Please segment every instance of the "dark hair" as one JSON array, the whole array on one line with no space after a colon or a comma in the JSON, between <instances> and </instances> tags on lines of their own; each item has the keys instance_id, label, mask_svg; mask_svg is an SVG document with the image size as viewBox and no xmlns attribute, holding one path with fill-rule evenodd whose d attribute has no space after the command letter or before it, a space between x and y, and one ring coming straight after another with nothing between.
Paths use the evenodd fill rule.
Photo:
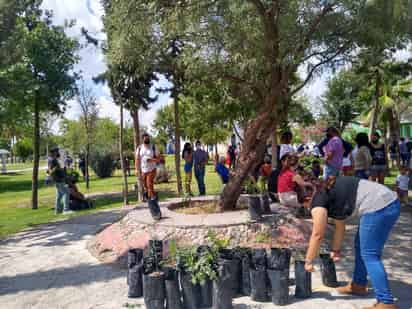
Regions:
<instances>
[{"instance_id":1,"label":"dark hair","mask_svg":"<svg viewBox=\"0 0 412 309\"><path fill-rule=\"evenodd\" d=\"M402 137L401 136L400 141L404 142L402 141L405 141L405 139L406 138Z\"/></svg>"},{"instance_id":2,"label":"dark hair","mask_svg":"<svg viewBox=\"0 0 412 309\"><path fill-rule=\"evenodd\" d=\"M317 165L321 163L320 162L319 160L313 160L312 163L312 165L317 164Z\"/></svg>"},{"instance_id":3,"label":"dark hair","mask_svg":"<svg viewBox=\"0 0 412 309\"><path fill-rule=\"evenodd\" d=\"M197 140L195 144L198 145L196 144L201 144L201 141L199 140Z\"/></svg>"},{"instance_id":4,"label":"dark hair","mask_svg":"<svg viewBox=\"0 0 412 309\"><path fill-rule=\"evenodd\" d=\"M340 135L340 134L339 130L335 127L331 126L332 127L328 127L326 131L327 132L331 132L337 134L335 135Z\"/></svg>"},{"instance_id":5,"label":"dark hair","mask_svg":"<svg viewBox=\"0 0 412 309\"><path fill-rule=\"evenodd\" d=\"M188 151L189 151L189 146L190 148L192 147L191 143L187 142L184 144L184 147L182 153L182 159L184 159L185 152Z\"/></svg>"},{"instance_id":6,"label":"dark hair","mask_svg":"<svg viewBox=\"0 0 412 309\"><path fill-rule=\"evenodd\" d=\"M150 137L150 135L146 132L142 134L142 138L147 137L145 136Z\"/></svg>"},{"instance_id":7,"label":"dark hair","mask_svg":"<svg viewBox=\"0 0 412 309\"><path fill-rule=\"evenodd\" d=\"M356 142L358 147L367 146L369 145L369 139L367 134L362 132L360 133L358 133L355 138L355 142Z\"/></svg>"},{"instance_id":8,"label":"dark hair","mask_svg":"<svg viewBox=\"0 0 412 309\"><path fill-rule=\"evenodd\" d=\"M288 131L286 131L282 133L281 136L281 141L288 140L292 140L293 136L292 132Z\"/></svg>"}]
</instances>

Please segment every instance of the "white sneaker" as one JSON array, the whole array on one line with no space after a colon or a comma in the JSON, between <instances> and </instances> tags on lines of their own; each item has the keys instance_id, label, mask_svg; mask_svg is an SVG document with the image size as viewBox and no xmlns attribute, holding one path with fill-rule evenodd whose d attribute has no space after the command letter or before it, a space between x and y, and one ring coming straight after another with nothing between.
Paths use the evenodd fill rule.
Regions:
<instances>
[{"instance_id":1,"label":"white sneaker","mask_svg":"<svg viewBox=\"0 0 412 309\"><path fill-rule=\"evenodd\" d=\"M63 215L67 215L72 214L75 212L71 210L67 210L69 211L63 211Z\"/></svg>"}]
</instances>

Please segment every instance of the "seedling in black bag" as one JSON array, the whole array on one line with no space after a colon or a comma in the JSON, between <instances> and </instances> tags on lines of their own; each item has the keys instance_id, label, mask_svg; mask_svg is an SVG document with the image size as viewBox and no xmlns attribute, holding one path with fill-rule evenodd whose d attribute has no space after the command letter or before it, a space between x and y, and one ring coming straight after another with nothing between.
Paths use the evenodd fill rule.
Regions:
<instances>
[{"instance_id":1,"label":"seedling in black bag","mask_svg":"<svg viewBox=\"0 0 412 309\"><path fill-rule=\"evenodd\" d=\"M333 260L330 256L329 254L320 254L320 258L321 262L320 266L321 270L322 280L323 284L328 287L336 287L338 286L338 282L337 280L335 264Z\"/></svg>"},{"instance_id":2,"label":"seedling in black bag","mask_svg":"<svg viewBox=\"0 0 412 309\"><path fill-rule=\"evenodd\" d=\"M144 301L147 309L164 309L166 297L165 278L164 274L160 272L155 272L143 275L143 279Z\"/></svg>"},{"instance_id":3,"label":"seedling in black bag","mask_svg":"<svg viewBox=\"0 0 412 309\"><path fill-rule=\"evenodd\" d=\"M128 264L127 283L129 287L128 293L128 297L132 298L139 297L143 297L143 284L142 279L144 265L143 267L143 249L131 249L128 253Z\"/></svg>"},{"instance_id":4,"label":"seedling in black bag","mask_svg":"<svg viewBox=\"0 0 412 309\"><path fill-rule=\"evenodd\" d=\"M178 276L176 270L172 268L164 268L163 270L165 278L166 298L166 308L169 309L184 309L183 304L181 298L181 294L179 286Z\"/></svg>"},{"instance_id":5,"label":"seedling in black bag","mask_svg":"<svg viewBox=\"0 0 412 309\"><path fill-rule=\"evenodd\" d=\"M295 263L295 279L296 283L295 296L298 298L307 298L311 297L312 293L312 290L311 273L306 271L304 267L305 263L305 261L300 261L296 260Z\"/></svg>"}]
</instances>

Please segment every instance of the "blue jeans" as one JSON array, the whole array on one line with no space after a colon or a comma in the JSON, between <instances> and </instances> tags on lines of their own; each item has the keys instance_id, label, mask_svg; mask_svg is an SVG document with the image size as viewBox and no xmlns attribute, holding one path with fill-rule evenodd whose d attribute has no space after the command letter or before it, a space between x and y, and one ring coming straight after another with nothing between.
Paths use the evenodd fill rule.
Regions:
<instances>
[{"instance_id":1,"label":"blue jeans","mask_svg":"<svg viewBox=\"0 0 412 309\"><path fill-rule=\"evenodd\" d=\"M69 204L69 193L68 186L64 183L55 182L56 188L56 196L55 209L55 213L57 214L62 212L62 210L66 211L70 211Z\"/></svg>"},{"instance_id":2,"label":"blue jeans","mask_svg":"<svg viewBox=\"0 0 412 309\"><path fill-rule=\"evenodd\" d=\"M339 169L329 165L325 164L324 169L324 178L325 180L329 178L327 177L334 176L338 176L340 175L340 171Z\"/></svg>"},{"instance_id":3,"label":"blue jeans","mask_svg":"<svg viewBox=\"0 0 412 309\"><path fill-rule=\"evenodd\" d=\"M367 180L368 178L368 174L366 170L356 170L355 173L355 177L362 179L363 179Z\"/></svg>"},{"instance_id":4,"label":"blue jeans","mask_svg":"<svg viewBox=\"0 0 412 309\"><path fill-rule=\"evenodd\" d=\"M195 167L195 176L198 186L199 193L200 195L204 195L206 194L206 190L204 181L205 173L205 169L204 167L202 168Z\"/></svg>"},{"instance_id":5,"label":"blue jeans","mask_svg":"<svg viewBox=\"0 0 412 309\"><path fill-rule=\"evenodd\" d=\"M353 282L360 285L366 286L368 281L367 276L368 274L372 283L376 296L378 302L386 304L393 304L394 300L390 289L387 277L381 257L384 246L392 228L399 217L400 213L400 202L397 200L383 209L372 213L363 214L360 219L360 224L355 239L355 267L353 277Z\"/></svg>"}]
</instances>

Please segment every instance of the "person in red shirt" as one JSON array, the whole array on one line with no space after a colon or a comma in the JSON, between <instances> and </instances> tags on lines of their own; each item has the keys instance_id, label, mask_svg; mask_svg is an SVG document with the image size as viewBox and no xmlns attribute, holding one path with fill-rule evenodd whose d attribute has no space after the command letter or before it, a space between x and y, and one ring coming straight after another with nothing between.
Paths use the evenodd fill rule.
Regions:
<instances>
[{"instance_id":1,"label":"person in red shirt","mask_svg":"<svg viewBox=\"0 0 412 309\"><path fill-rule=\"evenodd\" d=\"M281 158L281 163L282 169L279 175L278 180L278 193L280 202L282 205L299 208L303 205L298 201L298 197L297 190L299 186L303 189L307 187L312 187L312 184L310 182L306 182L296 171L298 164L298 160L297 156L286 154Z\"/></svg>"}]
</instances>

